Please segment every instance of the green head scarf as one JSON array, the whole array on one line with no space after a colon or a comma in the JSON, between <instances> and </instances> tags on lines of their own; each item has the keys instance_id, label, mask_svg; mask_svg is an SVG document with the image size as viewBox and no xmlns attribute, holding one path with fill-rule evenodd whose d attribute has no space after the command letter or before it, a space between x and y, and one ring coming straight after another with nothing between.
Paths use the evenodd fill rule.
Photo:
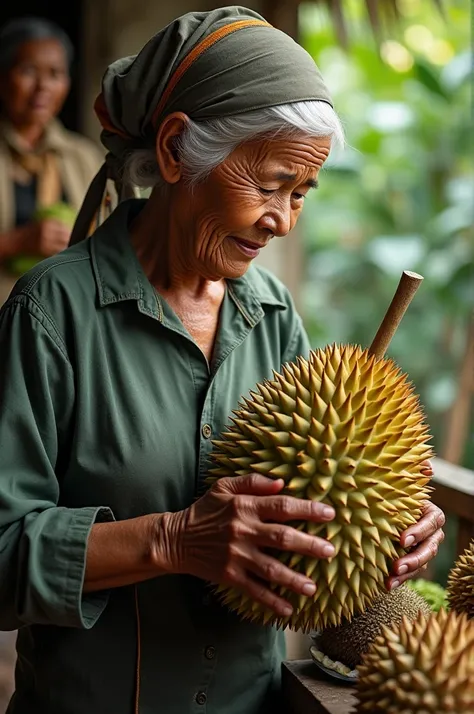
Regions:
<instances>
[{"instance_id":1,"label":"green head scarf","mask_svg":"<svg viewBox=\"0 0 474 714\"><path fill-rule=\"evenodd\" d=\"M90 186L71 238L71 244L83 238L88 232L102 200L107 177L118 181L126 157L132 150L154 147L156 131L165 116L176 111L185 112L193 121L235 115L258 109L302 101L322 101L332 105L328 91L313 58L288 35L270 25L257 12L238 6L230 6L207 12L191 12L175 20L155 35L137 55L118 60L109 66L103 78L102 91L94 106L103 128L101 140L108 151L106 162ZM126 195L126 187L121 186L121 194Z\"/></svg>"}]
</instances>

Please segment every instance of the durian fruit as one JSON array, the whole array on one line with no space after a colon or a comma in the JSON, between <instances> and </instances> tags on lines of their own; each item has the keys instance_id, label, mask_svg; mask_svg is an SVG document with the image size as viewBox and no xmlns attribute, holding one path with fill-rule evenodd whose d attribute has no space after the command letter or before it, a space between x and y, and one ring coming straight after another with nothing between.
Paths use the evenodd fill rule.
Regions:
<instances>
[{"instance_id":1,"label":"durian fruit","mask_svg":"<svg viewBox=\"0 0 474 714\"><path fill-rule=\"evenodd\" d=\"M356 693L358 703L356 709L357 714L472 714L474 710L474 622L468 620L466 616L442 610L427 617L421 614L413 623L406 618L397 625L389 628L384 626L382 635L377 638L359 666Z\"/></svg>"},{"instance_id":2,"label":"durian fruit","mask_svg":"<svg viewBox=\"0 0 474 714\"><path fill-rule=\"evenodd\" d=\"M470 618L474 618L474 541L472 541L469 547L458 559L449 574L447 586L448 594L448 600L450 608L460 613L464 613Z\"/></svg>"},{"instance_id":3,"label":"durian fruit","mask_svg":"<svg viewBox=\"0 0 474 714\"><path fill-rule=\"evenodd\" d=\"M427 616L431 614L431 608L423 598L411 589L404 585L390 592L382 594L376 598L372 605L362 613L354 617L351 622L345 622L336 627L329 627L318 634L316 641L317 648L331 659L342 663L352 670L361 662L362 655L367 653L374 640L381 634L383 625L390 626L400 623L404 616L410 621L415 620L420 612Z\"/></svg>"},{"instance_id":4,"label":"durian fruit","mask_svg":"<svg viewBox=\"0 0 474 714\"><path fill-rule=\"evenodd\" d=\"M311 352L308 362L302 358L284 366L281 373L259 385L234 413L233 424L216 443L212 458L216 465L210 472L209 484L220 477L241 475L256 472L275 479L284 478L286 485L282 493L329 504L335 508L337 517L330 523L297 522L294 527L329 540L335 546L335 555L327 561L281 551L272 553L290 567L313 579L317 586L316 594L309 598L273 584L274 590L292 604L294 611L289 618L280 618L236 589L222 586L218 589L225 603L243 617L256 622L307 631L338 624L365 610L384 589L384 579L388 575L392 561L403 553L399 543L400 534L419 519L423 502L429 495L428 478L422 474L422 462L431 456L427 426L412 385L391 360L377 359L359 346L333 346Z\"/></svg>"}]
</instances>

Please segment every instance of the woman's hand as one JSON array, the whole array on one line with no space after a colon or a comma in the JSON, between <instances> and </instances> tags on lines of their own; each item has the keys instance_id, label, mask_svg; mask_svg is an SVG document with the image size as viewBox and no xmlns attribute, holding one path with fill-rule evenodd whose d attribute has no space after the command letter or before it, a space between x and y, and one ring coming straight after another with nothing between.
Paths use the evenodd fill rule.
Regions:
<instances>
[{"instance_id":1,"label":"woman's hand","mask_svg":"<svg viewBox=\"0 0 474 714\"><path fill-rule=\"evenodd\" d=\"M194 575L217 584L224 584L237 587L255 600L282 616L289 616L292 611L291 605L268 588L268 583L280 584L298 593L312 595L316 589L314 582L305 576L295 572L263 551L269 548L276 548L316 558L328 558L334 554L334 548L328 541L299 531L285 523L292 521L305 520L321 523L330 522L336 516L333 508L316 502L278 495L284 485L284 480L275 481L256 474L246 476L221 479L201 498L189 508L178 513L165 514L164 528L168 562L172 563L172 571Z\"/></svg>"},{"instance_id":2,"label":"woman's hand","mask_svg":"<svg viewBox=\"0 0 474 714\"><path fill-rule=\"evenodd\" d=\"M428 501L423 504L422 515L419 521L401 534L400 542L403 548L414 548L411 552L394 562L391 575L386 583L389 591L397 587L407 580L418 576L427 568L428 564L437 554L439 545L444 539L444 533L442 529L445 523L445 516L442 510L434 504ZM431 462L426 460L425 468L422 472L425 476L432 477L433 473Z\"/></svg>"},{"instance_id":3,"label":"woman's hand","mask_svg":"<svg viewBox=\"0 0 474 714\"><path fill-rule=\"evenodd\" d=\"M71 232L70 228L63 223L55 219L48 218L37 222L32 222L20 227L15 230L15 235L12 248L12 254L16 255L20 254L47 257L51 256L65 249L68 245Z\"/></svg>"}]
</instances>

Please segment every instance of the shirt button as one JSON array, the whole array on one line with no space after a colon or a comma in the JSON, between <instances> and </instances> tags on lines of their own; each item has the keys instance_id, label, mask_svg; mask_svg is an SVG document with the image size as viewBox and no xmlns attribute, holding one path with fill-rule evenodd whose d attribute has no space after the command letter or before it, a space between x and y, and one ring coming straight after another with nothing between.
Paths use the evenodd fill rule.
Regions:
<instances>
[{"instance_id":1,"label":"shirt button","mask_svg":"<svg viewBox=\"0 0 474 714\"><path fill-rule=\"evenodd\" d=\"M198 692L195 697L195 700L198 705L203 705L206 703L207 699L207 697L205 693L203 692Z\"/></svg>"},{"instance_id":2,"label":"shirt button","mask_svg":"<svg viewBox=\"0 0 474 714\"><path fill-rule=\"evenodd\" d=\"M202 434L205 439L209 439L211 437L212 433L212 429L210 425L208 424L204 424L202 428Z\"/></svg>"},{"instance_id":3,"label":"shirt button","mask_svg":"<svg viewBox=\"0 0 474 714\"><path fill-rule=\"evenodd\" d=\"M209 660L210 660L214 659L216 652L215 647L211 646L209 646L205 648L205 657Z\"/></svg>"}]
</instances>

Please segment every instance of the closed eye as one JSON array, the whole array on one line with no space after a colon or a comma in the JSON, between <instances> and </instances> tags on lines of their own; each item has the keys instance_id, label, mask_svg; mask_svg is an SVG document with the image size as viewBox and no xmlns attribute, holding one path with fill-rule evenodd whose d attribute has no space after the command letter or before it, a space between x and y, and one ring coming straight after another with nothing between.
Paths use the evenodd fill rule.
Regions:
<instances>
[{"instance_id":1,"label":"closed eye","mask_svg":"<svg viewBox=\"0 0 474 714\"><path fill-rule=\"evenodd\" d=\"M259 187L259 191L264 195L272 195L278 189L266 189L262 187Z\"/></svg>"}]
</instances>

